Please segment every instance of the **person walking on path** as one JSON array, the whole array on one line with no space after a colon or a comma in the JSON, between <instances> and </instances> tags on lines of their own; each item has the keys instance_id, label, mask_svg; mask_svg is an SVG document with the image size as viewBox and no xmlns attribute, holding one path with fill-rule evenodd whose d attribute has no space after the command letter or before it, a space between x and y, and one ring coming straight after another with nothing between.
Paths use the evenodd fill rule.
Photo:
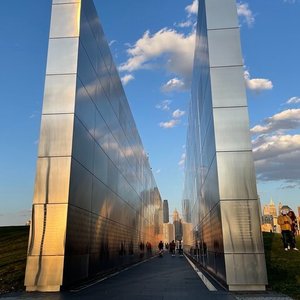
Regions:
<instances>
[{"instance_id":1,"label":"person walking on path","mask_svg":"<svg viewBox=\"0 0 300 300\"><path fill-rule=\"evenodd\" d=\"M172 241L169 245L170 253L173 255L171 256L175 256L175 251L176 245L173 239Z\"/></svg>"},{"instance_id":2,"label":"person walking on path","mask_svg":"<svg viewBox=\"0 0 300 300\"><path fill-rule=\"evenodd\" d=\"M163 253L163 248L164 246L162 241L160 241L158 245L159 251L159 256L162 257Z\"/></svg>"},{"instance_id":3,"label":"person walking on path","mask_svg":"<svg viewBox=\"0 0 300 300\"><path fill-rule=\"evenodd\" d=\"M294 212L295 211L290 210L287 215L289 216L292 221L291 229L292 233L292 237L294 241L295 246L296 244L296 237L298 229L297 218Z\"/></svg>"},{"instance_id":4,"label":"person walking on path","mask_svg":"<svg viewBox=\"0 0 300 300\"><path fill-rule=\"evenodd\" d=\"M295 246L295 245L292 233L292 221L290 217L289 218L288 213L290 210L287 206L283 206L281 210L281 215L279 216L277 221L281 228L282 233L282 237L284 249L286 251L288 251L289 247L293 249L294 250L298 251L298 250Z\"/></svg>"}]
</instances>

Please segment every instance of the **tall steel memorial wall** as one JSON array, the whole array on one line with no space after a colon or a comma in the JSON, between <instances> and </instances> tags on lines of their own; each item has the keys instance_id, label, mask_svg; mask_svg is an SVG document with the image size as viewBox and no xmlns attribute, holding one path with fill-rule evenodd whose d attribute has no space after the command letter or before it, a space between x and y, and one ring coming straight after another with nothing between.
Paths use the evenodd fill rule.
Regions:
<instances>
[{"instance_id":1,"label":"tall steel memorial wall","mask_svg":"<svg viewBox=\"0 0 300 300\"><path fill-rule=\"evenodd\" d=\"M147 242L158 244L160 224L156 224L160 219L155 217L162 206L161 199L122 86L92 0L53 0L44 96L41 124L31 225L25 281L27 291L59 291L62 286L68 286L99 273L139 260L143 255L139 246Z\"/></svg>"},{"instance_id":2,"label":"tall steel memorial wall","mask_svg":"<svg viewBox=\"0 0 300 300\"><path fill-rule=\"evenodd\" d=\"M199 0L199 6L193 76L192 95L189 111L189 122L187 138L187 148L184 199L190 199L191 203L193 230L193 245L185 245L185 249L191 253L199 263L231 290L264 290L267 280L264 250L260 226L259 207L254 166L250 139L247 101L243 76L243 62L241 52L239 27L235 0Z\"/></svg>"}]
</instances>

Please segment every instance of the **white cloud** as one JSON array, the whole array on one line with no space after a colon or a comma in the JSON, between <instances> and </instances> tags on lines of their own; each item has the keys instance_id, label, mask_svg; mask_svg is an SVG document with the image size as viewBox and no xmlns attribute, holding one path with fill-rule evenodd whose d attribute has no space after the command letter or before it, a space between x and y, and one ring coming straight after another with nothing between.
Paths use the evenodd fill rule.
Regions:
<instances>
[{"instance_id":1,"label":"white cloud","mask_svg":"<svg viewBox=\"0 0 300 300\"><path fill-rule=\"evenodd\" d=\"M163 67L170 73L175 74L182 78L186 89L190 86L191 82L193 61L195 41L195 31L188 35L183 34L171 29L164 28L152 35L151 35L149 31L145 32L142 38L136 41L133 47L127 50L129 57L127 61L120 65L119 70L132 72L140 69L151 68L155 67L154 61L160 58L163 61L158 64Z\"/></svg>"},{"instance_id":2,"label":"white cloud","mask_svg":"<svg viewBox=\"0 0 300 300\"><path fill-rule=\"evenodd\" d=\"M198 12L198 0L193 0L193 3L187 6L186 6L185 10L187 11L189 15L193 14L197 14Z\"/></svg>"},{"instance_id":3,"label":"white cloud","mask_svg":"<svg viewBox=\"0 0 300 300\"><path fill-rule=\"evenodd\" d=\"M185 28L193 26L195 24L191 21L193 20L186 20L188 21L181 22L177 24L176 22L174 25L179 27L181 28Z\"/></svg>"},{"instance_id":4,"label":"white cloud","mask_svg":"<svg viewBox=\"0 0 300 300\"><path fill-rule=\"evenodd\" d=\"M296 104L300 103L300 97L291 97L291 98L287 100L286 104Z\"/></svg>"},{"instance_id":5,"label":"white cloud","mask_svg":"<svg viewBox=\"0 0 300 300\"><path fill-rule=\"evenodd\" d=\"M165 129L173 128L174 127L180 123L180 120L176 119L172 119L169 121L165 122L161 122L160 121L159 126Z\"/></svg>"},{"instance_id":6,"label":"white cloud","mask_svg":"<svg viewBox=\"0 0 300 300\"><path fill-rule=\"evenodd\" d=\"M185 89L185 85L183 81L175 77L170 80L165 84L162 86L162 90L165 92L169 92L179 90L183 90Z\"/></svg>"},{"instance_id":7,"label":"white cloud","mask_svg":"<svg viewBox=\"0 0 300 300\"><path fill-rule=\"evenodd\" d=\"M180 111L182 110L179 109L175 110L172 114L173 118L176 118L177 119L181 117L185 114L185 111Z\"/></svg>"},{"instance_id":8,"label":"white cloud","mask_svg":"<svg viewBox=\"0 0 300 300\"><path fill-rule=\"evenodd\" d=\"M252 128L251 131L254 134L263 134L275 132L283 132L288 130L300 128L300 109L287 109L270 117L265 119L263 123L265 124L263 125L257 125Z\"/></svg>"},{"instance_id":9,"label":"white cloud","mask_svg":"<svg viewBox=\"0 0 300 300\"><path fill-rule=\"evenodd\" d=\"M273 84L272 83L269 79L257 78L252 79L250 78L250 74L248 70L245 70L244 73L244 77L247 88L254 91L259 92L263 90L269 90L273 88Z\"/></svg>"},{"instance_id":10,"label":"white cloud","mask_svg":"<svg viewBox=\"0 0 300 300\"><path fill-rule=\"evenodd\" d=\"M263 181L283 181L285 187L297 186L300 187L300 134L286 134L290 130L294 130L300 128L300 109L287 109L267 118L263 122L263 124L254 126L251 130L253 134L259 134L252 142L254 159L256 168L257 178Z\"/></svg>"},{"instance_id":11,"label":"white cloud","mask_svg":"<svg viewBox=\"0 0 300 300\"><path fill-rule=\"evenodd\" d=\"M270 136L264 135L253 141L253 152L258 180L267 181L279 180L300 185L300 134L295 135L274 135Z\"/></svg>"},{"instance_id":12,"label":"white cloud","mask_svg":"<svg viewBox=\"0 0 300 300\"><path fill-rule=\"evenodd\" d=\"M166 111L170 110L170 105L172 101L170 100L163 100L163 101L155 106L156 108L161 110Z\"/></svg>"},{"instance_id":13,"label":"white cloud","mask_svg":"<svg viewBox=\"0 0 300 300\"><path fill-rule=\"evenodd\" d=\"M161 173L161 169L157 169L155 173L157 174Z\"/></svg>"},{"instance_id":14,"label":"white cloud","mask_svg":"<svg viewBox=\"0 0 300 300\"><path fill-rule=\"evenodd\" d=\"M123 85L127 85L127 83L134 79L134 76L130 74L128 74L124 75L121 79L121 81Z\"/></svg>"},{"instance_id":15,"label":"white cloud","mask_svg":"<svg viewBox=\"0 0 300 300\"><path fill-rule=\"evenodd\" d=\"M178 163L178 164L180 167L184 167L186 157L186 153L182 153L180 160Z\"/></svg>"},{"instance_id":16,"label":"white cloud","mask_svg":"<svg viewBox=\"0 0 300 300\"><path fill-rule=\"evenodd\" d=\"M194 29L197 23L196 18L198 11L198 1L196 0L194 0L192 4L187 6L186 7L185 9L187 13L187 20L179 23L174 23L174 27L175 26L182 28L192 27L193 25Z\"/></svg>"},{"instance_id":17,"label":"white cloud","mask_svg":"<svg viewBox=\"0 0 300 300\"><path fill-rule=\"evenodd\" d=\"M109 46L112 46L115 42L116 44L116 40L113 40L109 42Z\"/></svg>"},{"instance_id":18,"label":"white cloud","mask_svg":"<svg viewBox=\"0 0 300 300\"><path fill-rule=\"evenodd\" d=\"M255 21L254 15L253 14L249 7L249 5L248 3L244 3L240 2L238 3L237 4L237 10L238 16L244 19L244 21L249 27L252 26Z\"/></svg>"}]
</instances>

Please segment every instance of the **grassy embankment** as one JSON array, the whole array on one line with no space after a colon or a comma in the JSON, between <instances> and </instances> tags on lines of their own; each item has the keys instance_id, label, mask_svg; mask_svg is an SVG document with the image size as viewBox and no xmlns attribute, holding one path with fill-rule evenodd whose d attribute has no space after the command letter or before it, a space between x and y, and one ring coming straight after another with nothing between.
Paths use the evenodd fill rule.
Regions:
<instances>
[{"instance_id":1,"label":"grassy embankment","mask_svg":"<svg viewBox=\"0 0 300 300\"><path fill-rule=\"evenodd\" d=\"M291 250L287 252L283 250L281 235L269 233L264 233L264 238L268 275L269 285L272 290L286 294L295 299L300 300L300 252ZM29 229L29 226L17 226L15 227L0 227L0 294L5 293L10 291L23 290L25 268ZM300 238L298 235L297 240L297 244L300 249Z\"/></svg>"},{"instance_id":2,"label":"grassy embankment","mask_svg":"<svg viewBox=\"0 0 300 300\"><path fill-rule=\"evenodd\" d=\"M24 281L26 258L28 241L29 233L29 226L13 226L11 227L0 227L0 294L6 293L12 291L24 290Z\"/></svg>"},{"instance_id":3,"label":"grassy embankment","mask_svg":"<svg viewBox=\"0 0 300 300\"><path fill-rule=\"evenodd\" d=\"M289 250L288 252L284 251L282 242L280 234L263 233L267 268L269 285L272 290L291 296L294 299L300 300L300 251ZM300 236L296 236L297 243L297 247L300 248Z\"/></svg>"}]
</instances>

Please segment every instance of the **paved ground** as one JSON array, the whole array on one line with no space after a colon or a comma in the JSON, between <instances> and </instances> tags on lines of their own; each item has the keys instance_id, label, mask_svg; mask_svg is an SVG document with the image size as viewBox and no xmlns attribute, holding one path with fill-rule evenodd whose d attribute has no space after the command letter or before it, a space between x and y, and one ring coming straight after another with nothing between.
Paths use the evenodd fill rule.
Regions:
<instances>
[{"instance_id":1,"label":"paved ground","mask_svg":"<svg viewBox=\"0 0 300 300\"><path fill-rule=\"evenodd\" d=\"M185 258L177 256L172 258L167 252L162 258L157 257L123 271L118 274L107 279L89 286L81 287L76 291L57 293L29 293L11 294L6 296L2 296L1 299L14 300L32 299L39 300L61 300L82 299L93 300L97 299L106 300L120 299L133 300L187 300L196 299L215 300L256 299L275 299L277 300L289 298L273 298L272 295L233 295L220 289L216 291L209 291Z\"/></svg>"}]
</instances>

